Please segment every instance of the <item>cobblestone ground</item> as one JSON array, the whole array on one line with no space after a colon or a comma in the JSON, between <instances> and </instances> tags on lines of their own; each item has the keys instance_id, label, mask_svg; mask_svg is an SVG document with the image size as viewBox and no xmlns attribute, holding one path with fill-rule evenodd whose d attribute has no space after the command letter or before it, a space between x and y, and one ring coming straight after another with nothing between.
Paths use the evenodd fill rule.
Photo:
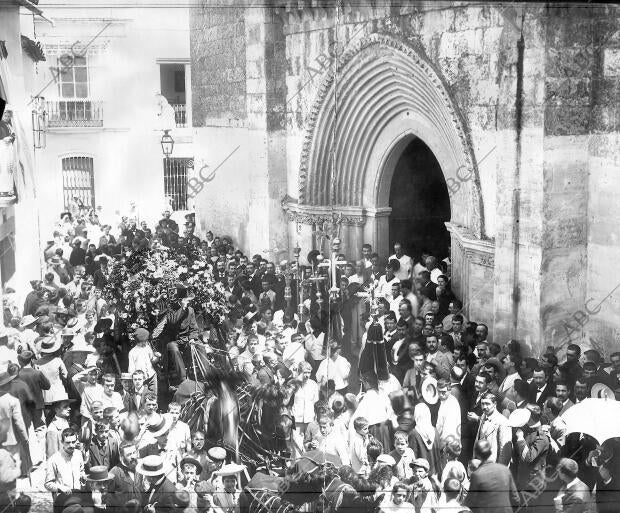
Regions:
<instances>
[{"instance_id":1,"label":"cobblestone ground","mask_svg":"<svg viewBox=\"0 0 620 513\"><path fill-rule=\"evenodd\" d=\"M35 463L42 461L31 473L29 478L19 479L17 483L17 491L25 494L31 497L32 503L31 513L51 513L52 509L52 495L44 489L45 471L45 463L44 459L45 453L45 431L36 434L32 430L30 436L30 446L32 461Z\"/></svg>"}]
</instances>

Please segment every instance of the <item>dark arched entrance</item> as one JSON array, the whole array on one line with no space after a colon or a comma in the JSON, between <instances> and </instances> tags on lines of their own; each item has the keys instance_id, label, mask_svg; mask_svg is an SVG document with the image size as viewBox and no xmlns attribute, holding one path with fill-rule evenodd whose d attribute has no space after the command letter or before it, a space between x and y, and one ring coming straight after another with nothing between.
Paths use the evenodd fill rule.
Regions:
<instances>
[{"instance_id":1,"label":"dark arched entrance","mask_svg":"<svg viewBox=\"0 0 620 513\"><path fill-rule=\"evenodd\" d=\"M391 211L389 228L390 252L396 240L402 243L406 253L416 258L426 249L441 259L449 255L450 236L444 224L451 219L449 192L440 165L432 152L421 139L417 138L408 144L397 162L390 187L389 204Z\"/></svg>"}]
</instances>

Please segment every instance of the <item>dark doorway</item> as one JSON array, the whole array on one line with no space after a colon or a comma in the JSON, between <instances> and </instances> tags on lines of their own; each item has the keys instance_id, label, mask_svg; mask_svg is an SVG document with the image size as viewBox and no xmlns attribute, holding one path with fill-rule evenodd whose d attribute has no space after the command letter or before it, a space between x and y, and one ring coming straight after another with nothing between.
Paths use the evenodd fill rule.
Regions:
<instances>
[{"instance_id":1,"label":"dark doorway","mask_svg":"<svg viewBox=\"0 0 620 513\"><path fill-rule=\"evenodd\" d=\"M432 152L421 139L414 139L405 149L397 162L390 189L390 206L392 210L390 218L390 253L395 242L401 242L406 253L417 260L424 249L440 259L449 256L450 237L444 223L451 218L449 192L440 166Z\"/></svg>"}]
</instances>

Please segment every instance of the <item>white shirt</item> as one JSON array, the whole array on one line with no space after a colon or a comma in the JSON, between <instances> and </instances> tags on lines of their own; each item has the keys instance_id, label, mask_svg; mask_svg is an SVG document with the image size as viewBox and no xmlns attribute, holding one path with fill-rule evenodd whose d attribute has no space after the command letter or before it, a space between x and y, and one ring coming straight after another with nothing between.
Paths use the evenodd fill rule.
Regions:
<instances>
[{"instance_id":1,"label":"white shirt","mask_svg":"<svg viewBox=\"0 0 620 513\"><path fill-rule=\"evenodd\" d=\"M144 372L147 379L153 376L155 373L151 360L153 356L153 351L149 345L143 347L136 345L128 352L128 372L132 374L137 370L140 370Z\"/></svg>"},{"instance_id":2,"label":"white shirt","mask_svg":"<svg viewBox=\"0 0 620 513\"><path fill-rule=\"evenodd\" d=\"M392 417L393 413L389 399L383 394L375 390L368 390L361 399L358 406L349 423L349 433L351 438L355 432L354 424L354 420L359 417L365 417L370 426L382 423L386 421Z\"/></svg>"},{"instance_id":3,"label":"white shirt","mask_svg":"<svg viewBox=\"0 0 620 513\"><path fill-rule=\"evenodd\" d=\"M297 342L290 342L284 349L282 353L282 359L284 363L290 370L294 370L296 372L298 367L301 362L305 361L305 348L301 343ZM293 360L289 364L285 363L289 360Z\"/></svg>"},{"instance_id":4,"label":"white shirt","mask_svg":"<svg viewBox=\"0 0 620 513\"><path fill-rule=\"evenodd\" d=\"M542 388L538 389L537 388L536 399L534 400L538 401L540 397L545 390L547 386L547 384L545 384Z\"/></svg>"},{"instance_id":5,"label":"white shirt","mask_svg":"<svg viewBox=\"0 0 620 513\"><path fill-rule=\"evenodd\" d=\"M101 400L103 404L104 409L108 407L114 407L118 409L118 411L123 411L124 407L123 401L119 393L114 391L109 397L105 392L102 395Z\"/></svg>"},{"instance_id":6,"label":"white shirt","mask_svg":"<svg viewBox=\"0 0 620 513\"><path fill-rule=\"evenodd\" d=\"M348 386L348 382L351 366L347 359L338 354L335 361L331 358L327 358L320 363L316 375L317 382L321 385L325 385L329 379L334 380L336 390L340 390Z\"/></svg>"},{"instance_id":7,"label":"white shirt","mask_svg":"<svg viewBox=\"0 0 620 513\"><path fill-rule=\"evenodd\" d=\"M399 283L400 279L395 275L391 280L387 281L386 275L382 275L378 280L378 284L375 291L375 295L378 297L383 297L390 300L392 296L392 283Z\"/></svg>"},{"instance_id":8,"label":"white shirt","mask_svg":"<svg viewBox=\"0 0 620 513\"><path fill-rule=\"evenodd\" d=\"M404 254L398 259L395 254L391 256L390 255L389 260L398 260L400 264L399 270L395 272L395 276L400 280L411 279L414 265L413 259L410 257Z\"/></svg>"},{"instance_id":9,"label":"white shirt","mask_svg":"<svg viewBox=\"0 0 620 513\"><path fill-rule=\"evenodd\" d=\"M319 386L314 380L308 379L294 394L293 412L296 422L304 423L308 423L314 420L314 404L319 398Z\"/></svg>"},{"instance_id":10,"label":"white shirt","mask_svg":"<svg viewBox=\"0 0 620 513\"><path fill-rule=\"evenodd\" d=\"M438 413L436 428L442 441L442 442L461 441L461 411L459 403L455 396L450 393L445 401L441 401Z\"/></svg>"},{"instance_id":11,"label":"white shirt","mask_svg":"<svg viewBox=\"0 0 620 513\"><path fill-rule=\"evenodd\" d=\"M432 282L436 284L438 284L438 277L444 274L441 269L437 268L434 268L430 273L430 277Z\"/></svg>"},{"instance_id":12,"label":"white shirt","mask_svg":"<svg viewBox=\"0 0 620 513\"><path fill-rule=\"evenodd\" d=\"M401 293L396 298L388 299L390 306L390 310L394 312L396 315L397 320L400 319L399 307L400 303L404 299Z\"/></svg>"}]
</instances>

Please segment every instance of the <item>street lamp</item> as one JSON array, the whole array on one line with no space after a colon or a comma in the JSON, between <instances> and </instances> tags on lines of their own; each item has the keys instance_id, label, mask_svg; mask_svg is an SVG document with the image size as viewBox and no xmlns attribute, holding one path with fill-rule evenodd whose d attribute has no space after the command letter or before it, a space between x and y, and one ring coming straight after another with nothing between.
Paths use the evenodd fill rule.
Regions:
<instances>
[{"instance_id":1,"label":"street lamp","mask_svg":"<svg viewBox=\"0 0 620 513\"><path fill-rule=\"evenodd\" d=\"M169 158L173 151L174 145L174 139L169 135L170 129L164 130L164 134L161 139L161 145L163 153L166 158Z\"/></svg>"}]
</instances>

